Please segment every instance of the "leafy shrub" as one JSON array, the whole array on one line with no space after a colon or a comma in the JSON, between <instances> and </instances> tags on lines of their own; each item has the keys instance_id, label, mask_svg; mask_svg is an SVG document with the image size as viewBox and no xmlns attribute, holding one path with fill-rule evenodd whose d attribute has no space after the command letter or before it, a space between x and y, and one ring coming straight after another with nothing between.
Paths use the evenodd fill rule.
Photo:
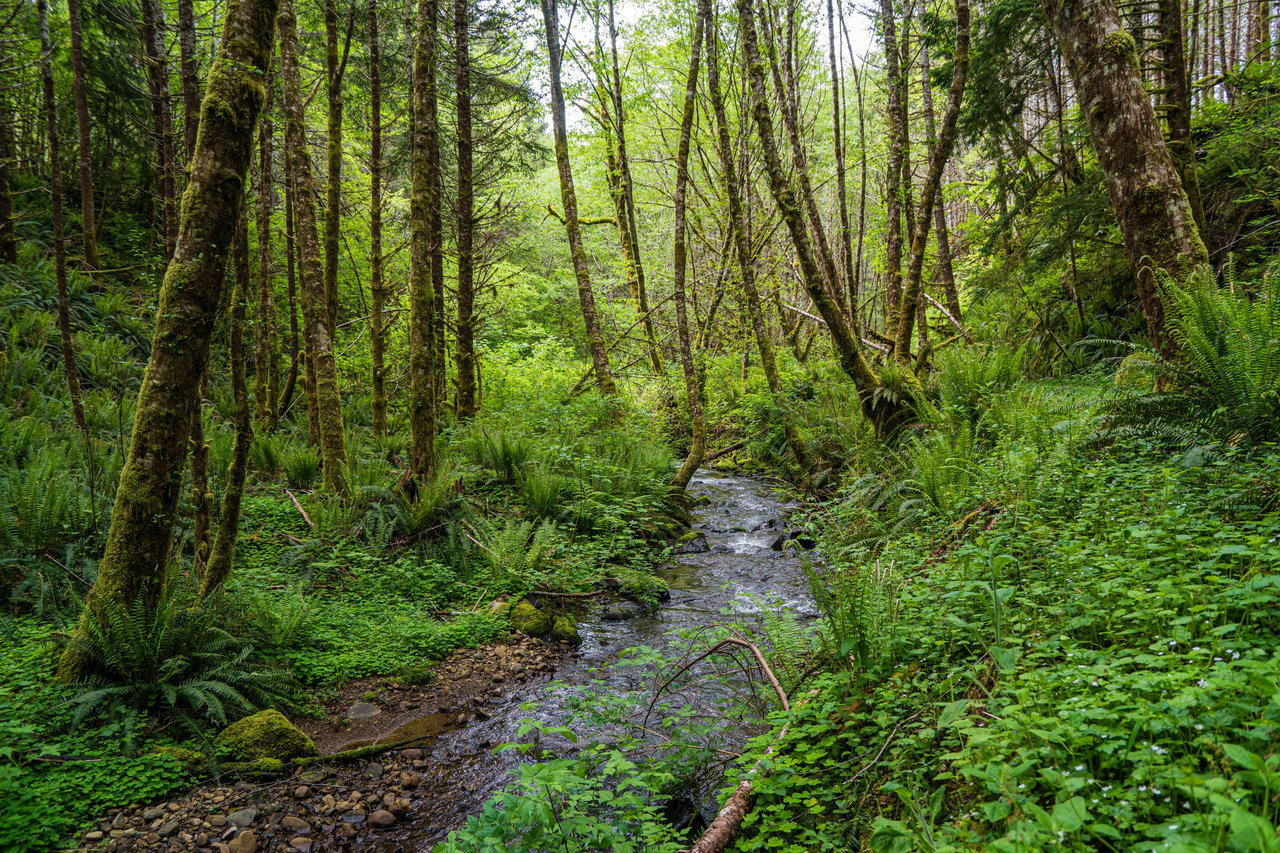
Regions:
<instances>
[{"instance_id":1,"label":"leafy shrub","mask_svg":"<svg viewBox=\"0 0 1280 853\"><path fill-rule=\"evenodd\" d=\"M1265 442L1280 438L1280 264L1275 264L1262 277L1255 288L1235 282L1233 272L1228 275L1228 287L1219 287L1209 272L1202 272L1179 284L1165 279L1163 289L1169 309L1170 332L1180 345L1179 359L1171 362L1153 354L1150 364L1160 383L1154 391L1124 396L1108 406L1103 421L1107 432L1140 432L1163 436L1181 444L1216 442L1230 445Z\"/></svg>"},{"instance_id":2,"label":"leafy shrub","mask_svg":"<svg viewBox=\"0 0 1280 853\"><path fill-rule=\"evenodd\" d=\"M304 446L293 448L284 453L281 459L281 464L286 480L290 488L301 490L309 489L313 486L319 476L321 465L321 457L318 451L314 448Z\"/></svg>"}]
</instances>

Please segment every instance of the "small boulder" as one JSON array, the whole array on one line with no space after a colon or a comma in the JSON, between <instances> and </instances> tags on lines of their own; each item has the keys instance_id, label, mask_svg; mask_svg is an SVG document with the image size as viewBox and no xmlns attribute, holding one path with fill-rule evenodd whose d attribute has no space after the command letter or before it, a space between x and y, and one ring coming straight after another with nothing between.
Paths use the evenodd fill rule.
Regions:
<instances>
[{"instance_id":1,"label":"small boulder","mask_svg":"<svg viewBox=\"0 0 1280 853\"><path fill-rule=\"evenodd\" d=\"M379 829L385 829L393 827L398 823L398 820L392 812L384 809L380 809L373 812L369 817L368 822L370 826Z\"/></svg>"},{"instance_id":2,"label":"small boulder","mask_svg":"<svg viewBox=\"0 0 1280 853\"><path fill-rule=\"evenodd\" d=\"M553 621L550 615L540 610L526 599L522 600L512 608L508 617L514 628L528 636L538 636L545 635L553 629Z\"/></svg>"},{"instance_id":3,"label":"small boulder","mask_svg":"<svg viewBox=\"0 0 1280 853\"><path fill-rule=\"evenodd\" d=\"M258 809L250 807L233 812L227 816L228 822L233 825L242 828L248 827L258 816L259 812Z\"/></svg>"},{"instance_id":4,"label":"small boulder","mask_svg":"<svg viewBox=\"0 0 1280 853\"><path fill-rule=\"evenodd\" d=\"M646 615L647 611L646 607L634 601L621 601L604 608L601 615L605 621L624 621Z\"/></svg>"},{"instance_id":5,"label":"small boulder","mask_svg":"<svg viewBox=\"0 0 1280 853\"><path fill-rule=\"evenodd\" d=\"M682 537L676 547L674 553L678 555L699 554L709 552L710 548L707 538L704 533L697 531L690 531Z\"/></svg>"},{"instance_id":6,"label":"small boulder","mask_svg":"<svg viewBox=\"0 0 1280 853\"><path fill-rule=\"evenodd\" d=\"M554 641L565 641L577 646L581 641L576 622L571 616L563 615L555 618L549 637Z\"/></svg>"},{"instance_id":7,"label":"small boulder","mask_svg":"<svg viewBox=\"0 0 1280 853\"><path fill-rule=\"evenodd\" d=\"M489 615L498 618L508 618L513 605L509 602L501 599L498 599L491 602L488 606L487 611Z\"/></svg>"},{"instance_id":8,"label":"small boulder","mask_svg":"<svg viewBox=\"0 0 1280 853\"><path fill-rule=\"evenodd\" d=\"M266 758L280 760L315 756L319 753L313 741L279 712L274 710L266 710L242 719L227 727L215 738L215 744L227 748L238 757L251 760Z\"/></svg>"},{"instance_id":9,"label":"small boulder","mask_svg":"<svg viewBox=\"0 0 1280 853\"><path fill-rule=\"evenodd\" d=\"M344 715L350 720L358 720L370 718L380 715L383 712L376 706L366 702L359 702L350 707Z\"/></svg>"}]
</instances>

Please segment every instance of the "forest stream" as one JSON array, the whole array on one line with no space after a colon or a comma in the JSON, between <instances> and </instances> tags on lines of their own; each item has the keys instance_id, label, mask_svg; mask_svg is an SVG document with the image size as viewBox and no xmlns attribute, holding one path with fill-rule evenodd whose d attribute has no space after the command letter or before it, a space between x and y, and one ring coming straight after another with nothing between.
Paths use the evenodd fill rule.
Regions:
<instances>
[{"instance_id":1,"label":"forest stream","mask_svg":"<svg viewBox=\"0 0 1280 853\"><path fill-rule=\"evenodd\" d=\"M759 481L740 476L699 473L688 489L695 502L693 528L700 535L691 549L700 552L680 554L658 572L670 588L670 599L656 613L620 619L619 605L594 606L578 625L583 642L575 654L564 656L554 674L521 685L497 705L461 727L450 728L442 715L430 715L391 731L380 739L393 743L443 729L423 745L425 766L412 820L380 839L379 849L427 850L465 822L467 816L479 812L490 795L509 781L519 754L514 751L494 752L494 747L516 740L521 721L532 718L551 726L563 725L570 715L569 696L573 686L602 681L610 692L634 695L647 702L654 683L651 667L612 667L623 650L639 645L668 650L682 632L750 619L764 606L786 608L802 619L817 617L800 559L785 541L791 507ZM715 811L716 780L708 781L696 809ZM560 754L573 747L568 741L544 739L541 745ZM726 733L722 743L733 743L734 733Z\"/></svg>"}]
</instances>

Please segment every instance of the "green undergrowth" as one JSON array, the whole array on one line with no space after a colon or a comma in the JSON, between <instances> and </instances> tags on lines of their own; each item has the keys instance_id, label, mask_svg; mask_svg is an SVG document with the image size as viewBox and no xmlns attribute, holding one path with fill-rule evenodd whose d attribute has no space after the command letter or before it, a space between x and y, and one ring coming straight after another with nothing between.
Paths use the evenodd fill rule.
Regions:
<instances>
[{"instance_id":1,"label":"green undergrowth","mask_svg":"<svg viewBox=\"0 0 1280 853\"><path fill-rule=\"evenodd\" d=\"M917 480L906 497L866 500L867 486L854 483L810 519L827 564L813 573L826 615L824 639L837 667L815 683L812 698L800 704L757 785L759 799L738 849L836 850L865 845L874 850L1269 850L1274 843L1280 703L1280 541L1276 538L1280 453L1267 446L1205 454L1170 450L1137 439L1091 451L1074 444L1080 410L1048 403L1072 398L1071 387L1015 386L1015 392L1040 403L1040 428L979 445L980 454L952 454L940 491L920 482L922 451L915 448ZM932 440L954 449L955 431Z\"/></svg>"}]
</instances>

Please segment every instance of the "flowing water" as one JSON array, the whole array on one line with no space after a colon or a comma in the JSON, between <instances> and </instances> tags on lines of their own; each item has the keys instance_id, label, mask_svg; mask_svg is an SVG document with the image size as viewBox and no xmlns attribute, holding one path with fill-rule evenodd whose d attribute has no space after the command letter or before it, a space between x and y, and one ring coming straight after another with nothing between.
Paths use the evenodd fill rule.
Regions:
<instances>
[{"instance_id":1,"label":"flowing water","mask_svg":"<svg viewBox=\"0 0 1280 853\"><path fill-rule=\"evenodd\" d=\"M653 671L645 667L609 668L623 650L641 645L669 651L679 640L677 634L719 624L738 624L758 619L764 607L786 609L803 621L817 617L800 559L789 545L783 548L791 506L762 483L746 477L699 473L687 489L695 501L693 529L706 538L703 552L680 555L658 572L670 588L670 600L654 614L618 621L606 619L606 608L595 607L578 622L582 643L575 654L565 656L554 675L541 682L522 682L498 706L488 706L464 727L449 729L431 715L384 739L390 741L443 730L424 746L429 764L418 792L425 802L409 825L391 842L401 850L428 850L472 814L478 813L491 794L509 782L518 754L511 750L494 755L493 747L516 740L520 722L531 717L551 726L565 725L571 714L569 700L572 686L602 681L610 692L632 695L646 702L653 688ZM543 744L554 749L569 750L569 743ZM715 809L709 799L694 806ZM733 743L734 734L725 734L725 745Z\"/></svg>"}]
</instances>

